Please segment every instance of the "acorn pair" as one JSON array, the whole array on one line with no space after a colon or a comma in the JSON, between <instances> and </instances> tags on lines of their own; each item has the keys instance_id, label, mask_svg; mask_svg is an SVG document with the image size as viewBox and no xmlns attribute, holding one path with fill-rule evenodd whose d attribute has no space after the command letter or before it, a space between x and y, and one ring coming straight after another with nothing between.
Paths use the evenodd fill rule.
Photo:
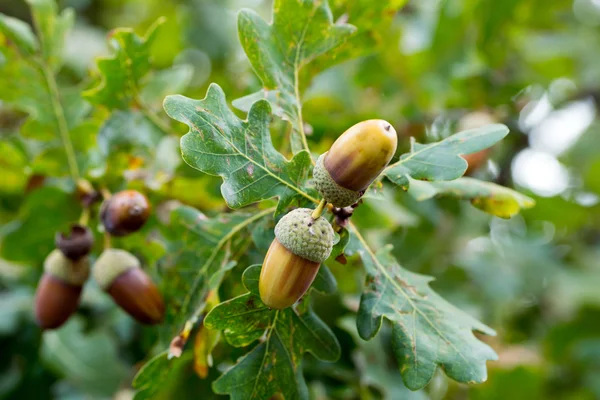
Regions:
<instances>
[{"instance_id":1,"label":"acorn pair","mask_svg":"<svg viewBox=\"0 0 600 400\"><path fill-rule=\"evenodd\" d=\"M89 275L90 269L89 253L93 245L93 236L89 228L79 225L73 225L69 234L58 233L55 239L56 247L44 261L44 272L37 289L35 303L35 312L38 325L44 329L55 329L65 323L78 307L83 286ZM141 269L139 259L124 250L114 249L106 249L97 260L93 269L94 278L98 283L114 300L119 306L141 323L154 324L161 322L164 315L164 305L160 292L145 272ZM149 214L149 203L141 193L134 191L124 191L114 195L102 205L101 218L106 230L120 236L136 231L144 224Z\"/></svg>"},{"instance_id":2,"label":"acorn pair","mask_svg":"<svg viewBox=\"0 0 600 400\"><path fill-rule=\"evenodd\" d=\"M279 221L275 228L275 239L271 244L264 260L259 281L259 290L262 302L271 308L282 309L291 306L303 296L312 284L322 263L330 256L333 246L334 232L330 223L323 217L306 208L299 208L288 213ZM319 157L313 172L315 186L326 202L340 208L353 205L359 200L369 186L380 174L389 163L396 150L397 144L397 134L392 125L383 120L367 120L354 125L346 131L335 141L330 150Z\"/></svg>"}]
</instances>

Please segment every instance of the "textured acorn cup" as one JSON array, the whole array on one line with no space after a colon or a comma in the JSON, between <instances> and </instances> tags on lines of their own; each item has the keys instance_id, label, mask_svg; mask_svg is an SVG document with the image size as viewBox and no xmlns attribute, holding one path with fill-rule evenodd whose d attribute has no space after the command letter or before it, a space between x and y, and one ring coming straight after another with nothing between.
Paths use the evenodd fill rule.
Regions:
<instances>
[{"instance_id":1,"label":"textured acorn cup","mask_svg":"<svg viewBox=\"0 0 600 400\"><path fill-rule=\"evenodd\" d=\"M37 325L44 329L56 329L66 322L71 315L77 310L83 286L89 275L89 257L83 257L76 261L69 260L60 250L56 249L49 254L44 263L44 272L38 285L35 298L35 314Z\"/></svg>"},{"instance_id":2,"label":"textured acorn cup","mask_svg":"<svg viewBox=\"0 0 600 400\"><path fill-rule=\"evenodd\" d=\"M55 238L55 246L68 258L75 261L86 255L90 252L94 242L93 234L89 228L78 224L72 224L68 234L64 234L63 232L57 232Z\"/></svg>"},{"instance_id":3,"label":"textured acorn cup","mask_svg":"<svg viewBox=\"0 0 600 400\"><path fill-rule=\"evenodd\" d=\"M100 287L107 292L120 307L140 323L151 325L161 323L164 317L165 309L162 297L158 289L149 277L141 268L139 260L129 252L118 249L107 249L101 255L94 266L93 275Z\"/></svg>"},{"instance_id":4,"label":"textured acorn cup","mask_svg":"<svg viewBox=\"0 0 600 400\"><path fill-rule=\"evenodd\" d=\"M313 173L316 188L327 201L337 207L344 207L349 206L357 202L368 187L379 175L388 164L396 151L397 143L397 135L395 129L387 122L383 120L366 120L351 127L347 130L334 142L329 151L322 155L318 160Z\"/></svg>"},{"instance_id":5,"label":"textured acorn cup","mask_svg":"<svg viewBox=\"0 0 600 400\"><path fill-rule=\"evenodd\" d=\"M273 309L283 309L292 305L302 297L310 287L318 272L321 263L327 259L331 253L333 245L334 232L328 221L322 217L313 220L311 215L313 210L305 208L300 208L292 211L282 218L275 227L275 237L264 260L259 281L259 293L264 304Z\"/></svg>"},{"instance_id":6,"label":"textured acorn cup","mask_svg":"<svg viewBox=\"0 0 600 400\"><path fill-rule=\"evenodd\" d=\"M107 232L114 236L124 236L137 231L145 224L150 214L151 206L147 198L140 192L133 190L127 190L116 193L103 203L100 213L101 220Z\"/></svg>"}]
</instances>

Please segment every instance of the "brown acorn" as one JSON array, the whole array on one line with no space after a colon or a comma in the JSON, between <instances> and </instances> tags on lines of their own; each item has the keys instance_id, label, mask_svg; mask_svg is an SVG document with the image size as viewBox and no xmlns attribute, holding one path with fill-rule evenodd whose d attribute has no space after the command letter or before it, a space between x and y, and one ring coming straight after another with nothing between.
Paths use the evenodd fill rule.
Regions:
<instances>
[{"instance_id":1,"label":"brown acorn","mask_svg":"<svg viewBox=\"0 0 600 400\"><path fill-rule=\"evenodd\" d=\"M147 274L142 270L138 259L129 252L118 249L106 249L97 260L93 272L94 278L102 289L106 291L120 307L140 323L151 325L161 323L164 317L165 309L162 297L158 289Z\"/></svg>"},{"instance_id":2,"label":"brown acorn","mask_svg":"<svg viewBox=\"0 0 600 400\"><path fill-rule=\"evenodd\" d=\"M347 130L334 142L329 151L320 156L314 169L313 175L316 188L327 201L337 207L344 207L349 206L357 202L368 187L379 175L388 164L397 149L397 133L389 122L382 120L366 120L351 127Z\"/></svg>"},{"instance_id":3,"label":"brown acorn","mask_svg":"<svg viewBox=\"0 0 600 400\"><path fill-rule=\"evenodd\" d=\"M89 260L86 255L75 261L68 259L60 250L55 249L48 256L44 262L44 271L37 288L35 300L35 315L37 324L44 329L56 329L66 322L71 315L77 310L83 286L89 275Z\"/></svg>"},{"instance_id":4,"label":"brown acorn","mask_svg":"<svg viewBox=\"0 0 600 400\"><path fill-rule=\"evenodd\" d=\"M328 258L332 250L334 235L333 228L324 217L312 218L312 209L300 208L292 211L282 218L275 227L275 237L264 259L259 280L259 291L261 299L268 307L275 309L284 309L294 304L306 293L317 275L321 263Z\"/></svg>"},{"instance_id":5,"label":"brown acorn","mask_svg":"<svg viewBox=\"0 0 600 400\"><path fill-rule=\"evenodd\" d=\"M141 193L135 190L126 190L117 193L112 196L103 203L100 213L100 217L107 232L114 236L125 236L139 230L146 222L150 214L151 206L147 198Z\"/></svg>"},{"instance_id":6,"label":"brown acorn","mask_svg":"<svg viewBox=\"0 0 600 400\"><path fill-rule=\"evenodd\" d=\"M72 224L69 233L65 235L63 232L57 232L55 238L55 246L68 258L75 261L89 254L94 242L93 234L89 228L78 224Z\"/></svg>"}]
</instances>

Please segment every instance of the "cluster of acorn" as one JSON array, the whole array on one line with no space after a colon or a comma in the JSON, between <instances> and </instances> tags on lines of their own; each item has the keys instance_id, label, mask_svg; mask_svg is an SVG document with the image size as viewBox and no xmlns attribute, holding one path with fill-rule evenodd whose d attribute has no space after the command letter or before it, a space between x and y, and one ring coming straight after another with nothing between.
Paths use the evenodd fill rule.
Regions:
<instances>
[{"instance_id":1,"label":"cluster of acorn","mask_svg":"<svg viewBox=\"0 0 600 400\"><path fill-rule=\"evenodd\" d=\"M278 222L275 228L275 237L264 259L259 281L260 297L264 304L273 309L283 309L291 306L305 294L316 277L321 263L327 259L332 251L334 239L334 230L328 220L321 215L325 205L330 202L333 207L341 208L354 205L362 196L371 183L377 178L390 161L396 150L397 144L397 135L395 129L385 120L367 120L354 125L346 131L335 141L330 150L319 157L313 172L315 186L324 199L318 209L299 208L291 211Z\"/></svg>"},{"instance_id":2,"label":"cluster of acorn","mask_svg":"<svg viewBox=\"0 0 600 400\"><path fill-rule=\"evenodd\" d=\"M83 287L90 273L90 253L94 241L92 231L86 226L75 224L67 235L60 232L55 237L56 248L47 257L44 262L44 271L37 289L35 301L35 314L38 325L44 329L54 329L60 327L77 310ZM146 273L141 269L140 262L134 255L124 250L108 248L100 254L93 267L93 276L99 286L109 294L119 306L139 322L146 324L156 324L162 321L164 314L164 304L160 292ZM124 236L137 231L143 226L150 214L150 203L144 195L134 190L126 190L117 193L105 200L101 207L100 218L107 233L114 236Z\"/></svg>"}]
</instances>

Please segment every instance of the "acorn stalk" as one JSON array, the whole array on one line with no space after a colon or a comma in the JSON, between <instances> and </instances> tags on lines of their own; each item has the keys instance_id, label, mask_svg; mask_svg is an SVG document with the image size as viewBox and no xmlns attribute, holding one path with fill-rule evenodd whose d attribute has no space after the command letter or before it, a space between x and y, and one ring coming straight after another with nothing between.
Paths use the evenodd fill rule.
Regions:
<instances>
[{"instance_id":1,"label":"acorn stalk","mask_svg":"<svg viewBox=\"0 0 600 400\"><path fill-rule=\"evenodd\" d=\"M334 142L329 151L319 157L313 173L316 188L326 200L336 207L344 207L349 206L357 202L368 187L379 175L389 163L396 150L397 144L397 135L395 129L385 120L366 120L351 127L347 130Z\"/></svg>"},{"instance_id":2,"label":"acorn stalk","mask_svg":"<svg viewBox=\"0 0 600 400\"><path fill-rule=\"evenodd\" d=\"M76 262L66 257L59 249L55 249L48 256L44 262L44 271L37 288L35 299L35 316L38 326L44 329L54 329L62 326L78 308L83 286L89 275L89 260L87 256L81 257Z\"/></svg>"},{"instance_id":3,"label":"acorn stalk","mask_svg":"<svg viewBox=\"0 0 600 400\"><path fill-rule=\"evenodd\" d=\"M147 274L142 270L139 260L129 252L118 249L107 249L99 257L94 267L93 275L100 287L107 292L120 307L140 323L151 325L161 323L164 317L165 309L162 297L158 289Z\"/></svg>"},{"instance_id":4,"label":"acorn stalk","mask_svg":"<svg viewBox=\"0 0 600 400\"><path fill-rule=\"evenodd\" d=\"M328 258L332 250L334 233L332 227L324 217L312 218L313 209L301 208L292 211L280 220L275 229L275 237L265 257L263 264L259 281L259 293L264 304L275 309L283 309L292 305L300 299L309 289L317 274L321 263Z\"/></svg>"}]
</instances>

